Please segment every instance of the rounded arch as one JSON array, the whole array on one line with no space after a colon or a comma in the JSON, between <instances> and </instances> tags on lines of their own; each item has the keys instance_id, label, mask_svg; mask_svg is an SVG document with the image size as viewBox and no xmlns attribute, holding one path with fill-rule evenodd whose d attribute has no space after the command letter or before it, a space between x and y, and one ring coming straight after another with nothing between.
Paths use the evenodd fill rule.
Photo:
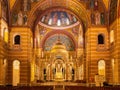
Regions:
<instances>
[{"instance_id":1,"label":"rounded arch","mask_svg":"<svg viewBox=\"0 0 120 90\"><path fill-rule=\"evenodd\" d=\"M101 34L98 34L97 38L98 40L98 44L104 44L105 42L105 37L103 33L99 33Z\"/></svg>"},{"instance_id":2,"label":"rounded arch","mask_svg":"<svg viewBox=\"0 0 120 90\"><path fill-rule=\"evenodd\" d=\"M14 36L14 44L20 44L20 42L21 36L18 34Z\"/></svg>"},{"instance_id":3,"label":"rounded arch","mask_svg":"<svg viewBox=\"0 0 120 90\"><path fill-rule=\"evenodd\" d=\"M13 86L17 86L20 82L20 61L18 60L13 60L13 79L12 83L13 81Z\"/></svg>"},{"instance_id":4,"label":"rounded arch","mask_svg":"<svg viewBox=\"0 0 120 90\"><path fill-rule=\"evenodd\" d=\"M72 41L75 47L75 50L78 46L77 43L73 35L70 33L64 30L65 31L61 30L54 30L46 34L44 38L42 39L40 47L42 47L43 48L46 40L48 40L46 39L53 35L58 34L63 34L68 36Z\"/></svg>"},{"instance_id":5,"label":"rounded arch","mask_svg":"<svg viewBox=\"0 0 120 90\"><path fill-rule=\"evenodd\" d=\"M80 1L72 0L67 0L65 3L67 4L60 4L63 2L60 2L55 5L53 4L54 2L53 1L51 2L48 0L43 0L45 1L42 0L40 1L34 6L30 12L30 13L28 17L28 23L30 26L33 25L32 27L35 26L35 22L36 18L33 18L37 16L37 17L41 14L46 10L51 8L58 7L64 8L69 10L79 17L79 19L82 19L80 20L84 22L86 27L88 27L90 24L90 18L84 6L80 3L78 2ZM71 7L71 3L70 5L71 2L73 7ZM76 8L76 10L74 9L72 8ZM44 9L42 8L45 7ZM46 6L47 4L47 8Z\"/></svg>"},{"instance_id":6,"label":"rounded arch","mask_svg":"<svg viewBox=\"0 0 120 90\"><path fill-rule=\"evenodd\" d=\"M17 69L19 64L20 66L20 61L18 60L14 60L13 62L13 66L14 66L14 64Z\"/></svg>"},{"instance_id":7,"label":"rounded arch","mask_svg":"<svg viewBox=\"0 0 120 90\"><path fill-rule=\"evenodd\" d=\"M39 15L37 19L35 21L35 27L37 25L43 15L44 16L46 14L48 14L48 12L57 11L64 11L76 17L79 22L83 24L82 20L81 19L78 15L74 14L76 13L67 8L63 7L50 7L49 9L42 11L44 12L40 14L42 15Z\"/></svg>"},{"instance_id":8,"label":"rounded arch","mask_svg":"<svg viewBox=\"0 0 120 90\"><path fill-rule=\"evenodd\" d=\"M104 59L100 59L98 62L98 74L101 75L105 76L105 64L106 66L105 61Z\"/></svg>"}]
</instances>

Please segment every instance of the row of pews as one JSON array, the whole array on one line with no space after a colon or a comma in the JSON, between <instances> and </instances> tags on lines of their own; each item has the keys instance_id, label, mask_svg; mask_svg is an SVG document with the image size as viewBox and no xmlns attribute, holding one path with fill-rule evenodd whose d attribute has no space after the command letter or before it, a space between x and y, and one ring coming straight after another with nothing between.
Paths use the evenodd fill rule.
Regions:
<instances>
[{"instance_id":1,"label":"row of pews","mask_svg":"<svg viewBox=\"0 0 120 90\"><path fill-rule=\"evenodd\" d=\"M0 86L0 90L54 90L53 86L15 86L17 87L9 86ZM65 86L65 89L63 90L120 90L120 86L116 86L104 87L93 87L79 86Z\"/></svg>"},{"instance_id":2,"label":"row of pews","mask_svg":"<svg viewBox=\"0 0 120 90\"><path fill-rule=\"evenodd\" d=\"M102 87L91 87L79 86L65 86L65 90L120 90L120 86L114 86Z\"/></svg>"},{"instance_id":3,"label":"row of pews","mask_svg":"<svg viewBox=\"0 0 120 90\"><path fill-rule=\"evenodd\" d=\"M15 86L17 87L9 86L0 86L0 90L53 90L53 86Z\"/></svg>"}]
</instances>

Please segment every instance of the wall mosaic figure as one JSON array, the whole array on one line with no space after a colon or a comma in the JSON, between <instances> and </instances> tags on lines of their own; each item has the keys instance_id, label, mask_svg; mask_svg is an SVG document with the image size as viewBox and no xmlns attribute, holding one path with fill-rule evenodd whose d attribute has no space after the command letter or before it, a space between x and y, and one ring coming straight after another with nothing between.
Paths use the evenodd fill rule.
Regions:
<instances>
[{"instance_id":1,"label":"wall mosaic figure","mask_svg":"<svg viewBox=\"0 0 120 90\"><path fill-rule=\"evenodd\" d=\"M19 11L18 15L17 24L21 26L22 24L23 26L23 15L22 11Z\"/></svg>"},{"instance_id":2,"label":"wall mosaic figure","mask_svg":"<svg viewBox=\"0 0 120 90\"><path fill-rule=\"evenodd\" d=\"M52 19L53 21L53 25L57 24L58 16L57 12L55 12Z\"/></svg>"},{"instance_id":3,"label":"wall mosaic figure","mask_svg":"<svg viewBox=\"0 0 120 90\"><path fill-rule=\"evenodd\" d=\"M63 25L67 24L66 23L66 18L64 14L64 13L61 12L60 17L62 26Z\"/></svg>"},{"instance_id":4,"label":"wall mosaic figure","mask_svg":"<svg viewBox=\"0 0 120 90\"><path fill-rule=\"evenodd\" d=\"M90 0L90 8L92 8L93 10L94 6L95 1L94 0Z\"/></svg>"},{"instance_id":5,"label":"wall mosaic figure","mask_svg":"<svg viewBox=\"0 0 120 90\"><path fill-rule=\"evenodd\" d=\"M95 23L96 25L100 25L100 14L101 13L97 12L95 14Z\"/></svg>"},{"instance_id":6,"label":"wall mosaic figure","mask_svg":"<svg viewBox=\"0 0 120 90\"><path fill-rule=\"evenodd\" d=\"M13 13L12 14L12 25L17 25L17 22L18 16L16 12L15 12Z\"/></svg>"},{"instance_id":7,"label":"wall mosaic figure","mask_svg":"<svg viewBox=\"0 0 120 90\"><path fill-rule=\"evenodd\" d=\"M94 10L98 10L98 8L99 4L97 0L95 0L94 5Z\"/></svg>"},{"instance_id":8,"label":"wall mosaic figure","mask_svg":"<svg viewBox=\"0 0 120 90\"><path fill-rule=\"evenodd\" d=\"M91 13L91 24L95 24L95 14L93 13Z\"/></svg>"},{"instance_id":9,"label":"wall mosaic figure","mask_svg":"<svg viewBox=\"0 0 120 90\"><path fill-rule=\"evenodd\" d=\"M24 0L23 7L24 7L24 11L25 11L29 10L27 9L28 5L28 0Z\"/></svg>"},{"instance_id":10,"label":"wall mosaic figure","mask_svg":"<svg viewBox=\"0 0 120 90\"><path fill-rule=\"evenodd\" d=\"M103 13L101 13L101 25L104 25L105 23L105 14Z\"/></svg>"},{"instance_id":11,"label":"wall mosaic figure","mask_svg":"<svg viewBox=\"0 0 120 90\"><path fill-rule=\"evenodd\" d=\"M73 24L77 22L78 21L76 17L75 16L64 11L52 11L42 16L41 21L41 22L50 26L64 26Z\"/></svg>"},{"instance_id":12,"label":"wall mosaic figure","mask_svg":"<svg viewBox=\"0 0 120 90\"><path fill-rule=\"evenodd\" d=\"M45 27L40 27L39 30L40 35L42 35L43 36L46 32L47 31Z\"/></svg>"},{"instance_id":13,"label":"wall mosaic figure","mask_svg":"<svg viewBox=\"0 0 120 90\"><path fill-rule=\"evenodd\" d=\"M74 28L73 26L72 31L73 34L78 36L79 33L79 29L75 27Z\"/></svg>"},{"instance_id":14,"label":"wall mosaic figure","mask_svg":"<svg viewBox=\"0 0 120 90\"><path fill-rule=\"evenodd\" d=\"M23 24L26 25L27 25L27 14L24 14L23 19Z\"/></svg>"}]
</instances>

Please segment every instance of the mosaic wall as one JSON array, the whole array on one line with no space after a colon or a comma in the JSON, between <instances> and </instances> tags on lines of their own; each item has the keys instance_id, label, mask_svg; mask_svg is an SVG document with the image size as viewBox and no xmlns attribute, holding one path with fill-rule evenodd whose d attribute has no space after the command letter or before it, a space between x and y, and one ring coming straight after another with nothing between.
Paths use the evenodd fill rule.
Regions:
<instances>
[{"instance_id":1,"label":"mosaic wall","mask_svg":"<svg viewBox=\"0 0 120 90\"><path fill-rule=\"evenodd\" d=\"M73 24L77 22L77 18L75 16L64 11L54 11L50 12L42 16L41 21L41 22L50 26L64 26Z\"/></svg>"},{"instance_id":2,"label":"mosaic wall","mask_svg":"<svg viewBox=\"0 0 120 90\"><path fill-rule=\"evenodd\" d=\"M69 51L73 51L75 49L74 45L72 41L68 36L61 34L56 34L52 36L47 39L44 46L44 50L46 51L50 51L52 48L52 46L54 46L58 40L59 39L62 44L65 45L67 50Z\"/></svg>"}]
</instances>

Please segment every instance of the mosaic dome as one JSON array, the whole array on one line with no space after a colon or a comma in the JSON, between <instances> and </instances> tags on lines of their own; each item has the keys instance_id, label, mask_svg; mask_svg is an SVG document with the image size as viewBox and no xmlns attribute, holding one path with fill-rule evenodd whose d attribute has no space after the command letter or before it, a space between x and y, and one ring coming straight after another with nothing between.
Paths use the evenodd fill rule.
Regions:
<instances>
[{"instance_id":1,"label":"mosaic dome","mask_svg":"<svg viewBox=\"0 0 120 90\"><path fill-rule=\"evenodd\" d=\"M54 26L57 27L55 26L59 27L68 26L73 24L77 22L78 21L76 17L73 15L65 11L52 11L46 14L41 17L40 22L46 25L50 26Z\"/></svg>"}]
</instances>

